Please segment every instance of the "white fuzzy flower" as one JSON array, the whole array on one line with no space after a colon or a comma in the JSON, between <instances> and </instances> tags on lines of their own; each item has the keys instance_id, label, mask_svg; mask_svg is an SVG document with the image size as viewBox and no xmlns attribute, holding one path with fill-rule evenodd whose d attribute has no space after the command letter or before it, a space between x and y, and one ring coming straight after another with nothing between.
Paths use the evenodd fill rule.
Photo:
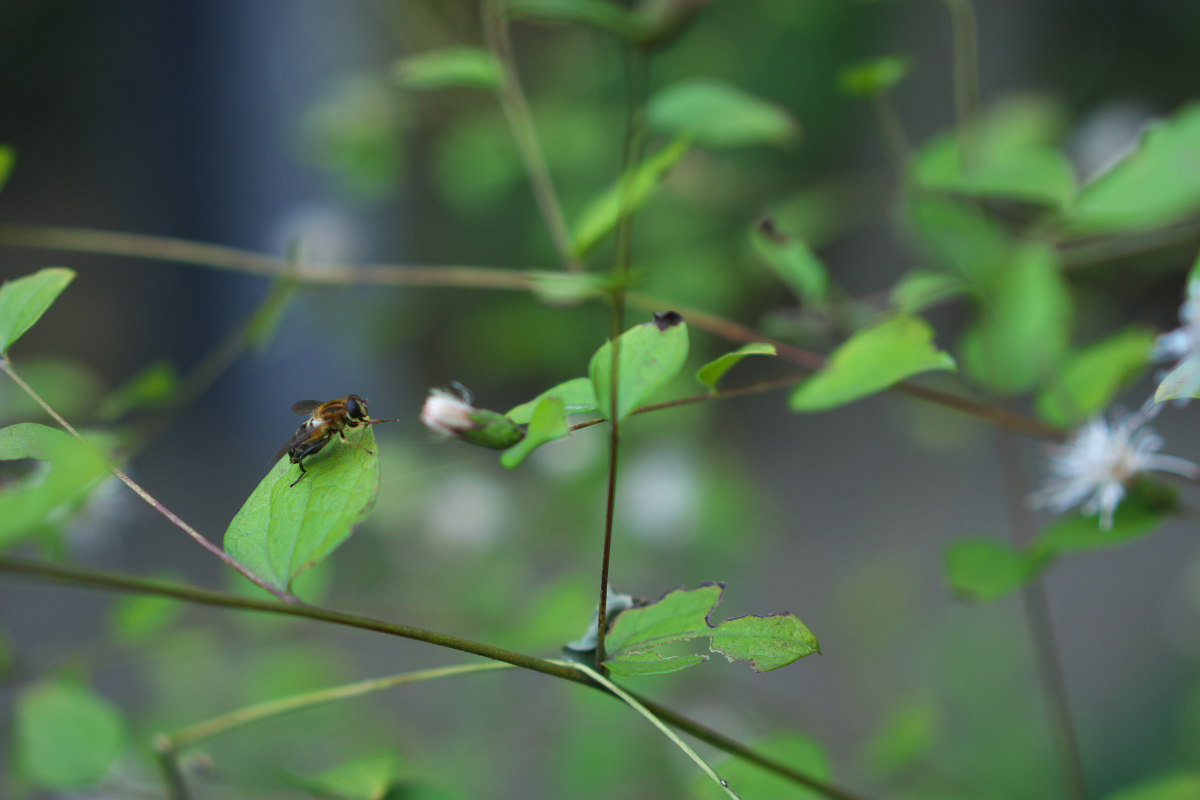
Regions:
<instances>
[{"instance_id":1,"label":"white fuzzy flower","mask_svg":"<svg viewBox=\"0 0 1200 800\"><path fill-rule=\"evenodd\" d=\"M1160 454L1163 439L1146 426L1162 406L1148 405L1135 413L1116 415L1111 422L1101 417L1094 418L1073 432L1065 445L1049 448L1051 475L1042 489L1031 497L1031 504L1058 512L1080 505L1085 515L1100 514L1100 525L1105 530L1111 529L1114 511L1125 496L1127 483L1137 475L1148 470L1166 471L1189 477L1200 475L1200 467L1183 459Z\"/></svg>"},{"instance_id":2,"label":"white fuzzy flower","mask_svg":"<svg viewBox=\"0 0 1200 800\"><path fill-rule=\"evenodd\" d=\"M1200 355L1200 278L1193 278L1188 281L1187 296L1180 309L1179 316L1182 323L1180 327L1158 337L1152 350L1151 357L1155 362L1180 362L1190 357Z\"/></svg>"},{"instance_id":3,"label":"white fuzzy flower","mask_svg":"<svg viewBox=\"0 0 1200 800\"><path fill-rule=\"evenodd\" d=\"M434 432L446 437L459 436L480 427L471 416L477 411L468 401L453 393L442 389L432 389L423 406L420 417L423 424Z\"/></svg>"}]
</instances>

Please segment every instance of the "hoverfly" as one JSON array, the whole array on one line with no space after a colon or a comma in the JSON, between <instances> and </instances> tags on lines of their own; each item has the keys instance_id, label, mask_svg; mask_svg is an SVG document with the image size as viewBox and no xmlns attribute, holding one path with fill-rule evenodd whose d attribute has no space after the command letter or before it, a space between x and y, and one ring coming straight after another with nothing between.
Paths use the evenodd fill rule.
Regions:
<instances>
[{"instance_id":1,"label":"hoverfly","mask_svg":"<svg viewBox=\"0 0 1200 800\"><path fill-rule=\"evenodd\" d=\"M321 451L336 435L346 444L357 447L373 455L373 451L353 442L348 441L345 434L346 428L354 428L364 424L379 424L396 420L374 420L369 417L366 401L362 397L352 394L344 398L338 398L324 402L316 401L301 401L294 404L291 410L298 414L308 414L310 418L303 422L293 436L274 457L275 462L284 455L288 455L290 462L299 466L301 474L288 487L294 487L307 473L303 463L304 459Z\"/></svg>"}]
</instances>

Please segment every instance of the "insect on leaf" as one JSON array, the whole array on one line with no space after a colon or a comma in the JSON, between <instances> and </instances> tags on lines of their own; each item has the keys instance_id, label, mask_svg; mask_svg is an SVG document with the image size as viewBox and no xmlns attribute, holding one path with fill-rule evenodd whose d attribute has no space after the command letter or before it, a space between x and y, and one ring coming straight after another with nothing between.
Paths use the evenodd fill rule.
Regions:
<instances>
[{"instance_id":1,"label":"insect on leaf","mask_svg":"<svg viewBox=\"0 0 1200 800\"><path fill-rule=\"evenodd\" d=\"M621 421L646 401L680 371L686 359L688 348L687 326L680 315L674 312L655 313L653 321L636 325L619 337L619 379L616 418ZM607 419L612 419L612 342L606 342L593 356L590 362L589 371L601 413Z\"/></svg>"},{"instance_id":2,"label":"insect on leaf","mask_svg":"<svg viewBox=\"0 0 1200 800\"><path fill-rule=\"evenodd\" d=\"M0 288L0 357L4 354L49 308L76 275L72 270L64 268L49 268L4 284Z\"/></svg>"},{"instance_id":3,"label":"insect on leaf","mask_svg":"<svg viewBox=\"0 0 1200 800\"><path fill-rule=\"evenodd\" d=\"M337 437L318 453L303 460L308 475L293 486L300 469L285 457L280 459L250 496L229 525L224 538L225 550L278 589L287 590L299 574L322 561L346 540L373 507L379 486L379 466L372 426L364 425L346 432L349 444Z\"/></svg>"}]
</instances>

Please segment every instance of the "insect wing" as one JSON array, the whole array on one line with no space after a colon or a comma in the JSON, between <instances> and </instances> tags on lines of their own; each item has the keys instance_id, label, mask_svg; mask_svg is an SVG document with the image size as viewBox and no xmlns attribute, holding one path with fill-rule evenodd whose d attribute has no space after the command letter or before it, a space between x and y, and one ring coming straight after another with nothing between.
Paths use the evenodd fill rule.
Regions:
<instances>
[{"instance_id":1,"label":"insect wing","mask_svg":"<svg viewBox=\"0 0 1200 800\"><path fill-rule=\"evenodd\" d=\"M310 415L322 405L321 401L307 400L303 400L295 403L292 407L292 411L296 414L301 415Z\"/></svg>"}]
</instances>

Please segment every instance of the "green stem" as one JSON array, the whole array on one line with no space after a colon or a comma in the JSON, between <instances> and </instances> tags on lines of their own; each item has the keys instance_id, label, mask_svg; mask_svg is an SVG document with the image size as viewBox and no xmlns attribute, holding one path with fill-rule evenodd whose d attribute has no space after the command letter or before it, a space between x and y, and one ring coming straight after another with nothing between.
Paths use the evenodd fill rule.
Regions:
<instances>
[{"instance_id":1,"label":"green stem","mask_svg":"<svg viewBox=\"0 0 1200 800\"><path fill-rule=\"evenodd\" d=\"M367 630L420 641L469 653L602 690L592 679L577 668L451 635L313 606L250 598L159 580L142 578L63 565L0 556L0 572L41 580L56 581L95 589L152 595L211 606L285 615ZM854 795L804 774L758 753L730 738L658 704L635 695L652 713L676 728L729 753L753 762L780 776L809 787L834 800L856 800ZM187 795L177 795L172 800L180 800Z\"/></svg>"},{"instance_id":2,"label":"green stem","mask_svg":"<svg viewBox=\"0 0 1200 800\"><path fill-rule=\"evenodd\" d=\"M490 663L460 665L409 672L332 687L276 699L252 705L194 724L165 736L172 750L177 751L193 746L199 742L263 720L408 684L448 677L513 668L511 664L488 662Z\"/></svg>"},{"instance_id":3,"label":"green stem","mask_svg":"<svg viewBox=\"0 0 1200 800\"><path fill-rule=\"evenodd\" d=\"M582 273L583 268L573 253L571 238L564 214L547 165L528 104L520 84L508 31L505 0L484 0L482 19L484 36L488 48L501 67L503 74L497 95L523 162L538 206L562 265L569 270Z\"/></svg>"},{"instance_id":4,"label":"green stem","mask_svg":"<svg viewBox=\"0 0 1200 800\"><path fill-rule=\"evenodd\" d=\"M189 790L178 760L178 755L168 737L159 735L156 739L154 744L156 760L167 787L168 796L169 800L191 800L191 794Z\"/></svg>"},{"instance_id":5,"label":"green stem","mask_svg":"<svg viewBox=\"0 0 1200 800\"><path fill-rule=\"evenodd\" d=\"M238 560L215 545L198 531L176 515L117 466L109 464L110 471L137 495L209 552L252 582L285 602L294 603L298 601L293 595L274 586L248 568ZM107 463L107 456L99 451L15 372L10 362L0 358L0 368L30 397L68 433L83 444L99 453Z\"/></svg>"},{"instance_id":6,"label":"green stem","mask_svg":"<svg viewBox=\"0 0 1200 800\"><path fill-rule=\"evenodd\" d=\"M972 0L944 0L951 16L954 66L953 70L955 106L958 126L961 161L964 172L968 171L978 162L979 146L980 91L979 85L978 43L975 11Z\"/></svg>"}]
</instances>

